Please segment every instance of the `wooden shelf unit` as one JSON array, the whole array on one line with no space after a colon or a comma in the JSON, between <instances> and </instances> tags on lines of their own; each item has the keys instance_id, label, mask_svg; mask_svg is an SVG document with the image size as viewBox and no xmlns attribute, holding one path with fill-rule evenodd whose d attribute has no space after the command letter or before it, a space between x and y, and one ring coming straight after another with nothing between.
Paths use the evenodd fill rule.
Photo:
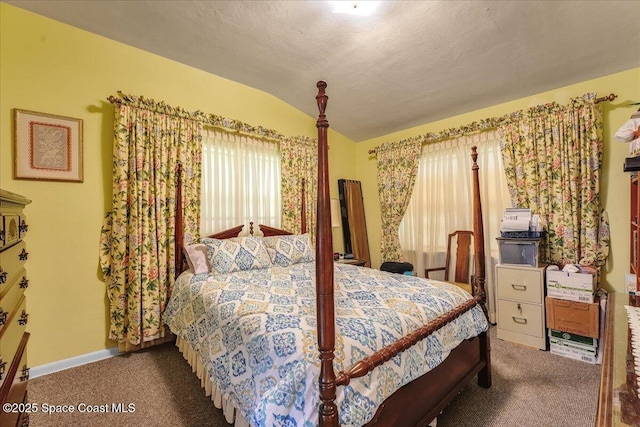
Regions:
<instances>
[{"instance_id":1,"label":"wooden shelf unit","mask_svg":"<svg viewBox=\"0 0 640 427\"><path fill-rule=\"evenodd\" d=\"M601 341L603 345L603 353L600 392L596 420L596 427L623 427L640 425L640 399L638 395L638 386L640 379L635 369L635 357L633 353L632 338L625 305L633 307L640 307L640 297L633 293L627 294L627 288L622 292L610 293L608 297L606 318L605 335ZM640 186L638 180L638 171L631 171L630 182L629 253L629 272L636 275L636 290L640 289L640 258L639 226L640 202Z\"/></svg>"}]
</instances>

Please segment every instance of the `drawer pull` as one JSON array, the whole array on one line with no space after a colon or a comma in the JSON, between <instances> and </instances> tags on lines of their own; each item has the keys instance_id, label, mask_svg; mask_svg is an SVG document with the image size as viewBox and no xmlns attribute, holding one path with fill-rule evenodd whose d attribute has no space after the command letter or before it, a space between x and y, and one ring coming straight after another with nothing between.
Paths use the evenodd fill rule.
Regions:
<instances>
[{"instance_id":1,"label":"drawer pull","mask_svg":"<svg viewBox=\"0 0 640 427\"><path fill-rule=\"evenodd\" d=\"M1 267L0 268L0 284L4 284L6 281L8 274L8 272L3 271Z\"/></svg>"},{"instance_id":2,"label":"drawer pull","mask_svg":"<svg viewBox=\"0 0 640 427\"><path fill-rule=\"evenodd\" d=\"M522 291L526 291L527 286L522 284L514 284L512 283L511 285L514 290Z\"/></svg>"},{"instance_id":3,"label":"drawer pull","mask_svg":"<svg viewBox=\"0 0 640 427\"><path fill-rule=\"evenodd\" d=\"M512 316L512 318L515 323L522 324L527 324L527 319L525 318L520 317Z\"/></svg>"},{"instance_id":4,"label":"drawer pull","mask_svg":"<svg viewBox=\"0 0 640 427\"><path fill-rule=\"evenodd\" d=\"M3 361L1 361L0 364L0 379L1 381L4 377L6 366L7 362ZM0 360L2 360L1 357Z\"/></svg>"},{"instance_id":5,"label":"drawer pull","mask_svg":"<svg viewBox=\"0 0 640 427\"><path fill-rule=\"evenodd\" d=\"M24 382L25 381L29 380L29 374L30 368L28 368L26 364L25 364L22 369L22 374L20 377L20 381Z\"/></svg>"},{"instance_id":6,"label":"drawer pull","mask_svg":"<svg viewBox=\"0 0 640 427\"><path fill-rule=\"evenodd\" d=\"M4 241L5 239L5 232L6 231L2 230L0 232L0 240Z\"/></svg>"},{"instance_id":7,"label":"drawer pull","mask_svg":"<svg viewBox=\"0 0 640 427\"><path fill-rule=\"evenodd\" d=\"M25 277L23 276L22 280L20 281L19 286L20 288L25 289L28 287L29 280Z\"/></svg>"},{"instance_id":8,"label":"drawer pull","mask_svg":"<svg viewBox=\"0 0 640 427\"><path fill-rule=\"evenodd\" d=\"M22 233L26 233L28 230L28 224L26 224L25 220L22 220L21 224L19 226L19 231Z\"/></svg>"},{"instance_id":9,"label":"drawer pull","mask_svg":"<svg viewBox=\"0 0 640 427\"><path fill-rule=\"evenodd\" d=\"M0 326L2 326L6 323L7 319L8 313L3 311L1 307L0 309Z\"/></svg>"},{"instance_id":10,"label":"drawer pull","mask_svg":"<svg viewBox=\"0 0 640 427\"><path fill-rule=\"evenodd\" d=\"M28 315L25 310L22 310L22 312L20 317L18 320L19 325L26 325L28 321Z\"/></svg>"},{"instance_id":11,"label":"drawer pull","mask_svg":"<svg viewBox=\"0 0 640 427\"><path fill-rule=\"evenodd\" d=\"M19 259L20 261L24 261L28 259L28 252L23 248L21 253L19 255Z\"/></svg>"}]
</instances>

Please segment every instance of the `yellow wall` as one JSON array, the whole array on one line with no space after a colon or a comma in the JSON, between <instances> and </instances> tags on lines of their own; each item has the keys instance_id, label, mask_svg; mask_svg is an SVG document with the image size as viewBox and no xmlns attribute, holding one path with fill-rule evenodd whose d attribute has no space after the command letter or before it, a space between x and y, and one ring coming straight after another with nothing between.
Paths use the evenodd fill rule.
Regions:
<instances>
[{"instance_id":1,"label":"yellow wall","mask_svg":"<svg viewBox=\"0 0 640 427\"><path fill-rule=\"evenodd\" d=\"M27 236L30 258L27 264L30 285L27 291L30 316L28 328L32 334L29 350L30 366L37 366L112 347L114 343L107 339L108 314L104 283L100 281L98 265L98 240L103 215L110 208L113 108L105 99L119 90L159 100L191 110L201 110L278 130L287 135L316 135L315 120L268 94L248 87L10 6L0 2L0 187L24 195L34 201L26 210L31 227ZM612 249L605 276L608 287L620 290L628 267L628 175L622 172L622 162L627 153L627 145L616 142L612 136L634 109L624 104L640 101L640 68L465 114L356 144L331 129L329 133L331 195L336 198L338 178L362 180L370 245L374 266L379 266L380 220L374 159L366 152L382 142L452 127L551 101L566 103L569 98L591 90L603 95L614 92L619 96L615 102L605 104L605 144L602 201L609 213L612 226ZM13 179L12 119L13 107L79 118L84 122L84 183L37 182ZM334 250L343 251L341 229L334 229ZM341 96L329 88L328 118L331 122L331 99ZM315 96L315 80L309 83L309 99Z\"/></svg>"},{"instance_id":2,"label":"yellow wall","mask_svg":"<svg viewBox=\"0 0 640 427\"><path fill-rule=\"evenodd\" d=\"M590 92L595 92L601 97L613 92L619 96L615 101L604 103L604 145L603 168L601 183L601 199L603 207L608 211L611 227L611 250L603 277L603 286L609 290L624 291L624 275L629 270L629 174L622 171L623 159L628 156L628 144L616 141L613 136L617 130L638 107L628 106L631 102L640 102L640 67L623 72L565 87L438 121L366 141L356 144L356 159L358 179L362 181L373 267L380 265L380 242L381 230L380 211L376 180L376 162L374 157L368 155L368 151L386 141L395 141L429 132L433 132L470 123L484 118L500 116L521 109L554 101L563 104L568 103L569 99ZM489 239L497 236L485 236Z\"/></svg>"},{"instance_id":3,"label":"yellow wall","mask_svg":"<svg viewBox=\"0 0 640 427\"><path fill-rule=\"evenodd\" d=\"M30 366L37 366L113 347L114 343L108 340L108 309L104 283L100 280L98 262L98 244L102 218L110 208L113 107L105 99L119 90L159 100L190 110L201 110L278 130L286 135L316 136L315 120L271 95L90 33L77 29L0 2L0 187L23 195L34 201L26 210L30 225L27 241L30 254L27 267L30 284L26 294L29 316L28 330L32 333L29 345ZM14 180L12 168L13 154L12 115L15 108L80 118L84 125L84 183L45 182ZM354 143L330 129L331 194L337 198L337 178L354 178L355 171L349 161L354 157ZM309 101L313 102L316 94L315 81L309 81ZM335 229L337 247L341 246L340 229Z\"/></svg>"}]
</instances>

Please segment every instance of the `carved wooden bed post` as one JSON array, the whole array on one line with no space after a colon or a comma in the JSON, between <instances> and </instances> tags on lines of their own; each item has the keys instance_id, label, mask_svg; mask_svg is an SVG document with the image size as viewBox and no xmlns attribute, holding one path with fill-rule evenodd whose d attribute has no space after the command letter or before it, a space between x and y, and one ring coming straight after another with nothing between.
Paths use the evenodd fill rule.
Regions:
<instances>
[{"instance_id":1,"label":"carved wooden bed post","mask_svg":"<svg viewBox=\"0 0 640 427\"><path fill-rule=\"evenodd\" d=\"M182 207L182 174L181 165L178 165L177 168L175 206L176 206L175 225L175 278L183 271L183 248L184 244L183 239L184 239Z\"/></svg>"},{"instance_id":2,"label":"carved wooden bed post","mask_svg":"<svg viewBox=\"0 0 640 427\"><path fill-rule=\"evenodd\" d=\"M318 93L316 97L319 113L316 125L318 132L318 188L316 238L316 288L317 310L317 337L321 363L319 383L320 398L319 411L319 427L333 427L338 426L338 415L336 403L336 377L333 365L335 345L334 285L333 249L331 229L328 159L327 131L329 124L326 119L325 112L328 96L324 93L327 85L324 81L319 81L317 85Z\"/></svg>"},{"instance_id":3,"label":"carved wooden bed post","mask_svg":"<svg viewBox=\"0 0 640 427\"><path fill-rule=\"evenodd\" d=\"M472 285L473 295L479 298L486 315L486 295L484 286L485 282L485 263L484 240L483 220L480 193L478 173L479 167L477 163L478 154L476 145L471 147L472 153L471 155L473 163L472 167L473 181L473 202L474 222L473 226L475 238L474 239L474 252L475 264L474 279Z\"/></svg>"},{"instance_id":4,"label":"carved wooden bed post","mask_svg":"<svg viewBox=\"0 0 640 427\"><path fill-rule=\"evenodd\" d=\"M480 305L487 319L489 319L486 303L485 278L485 263L484 232L482 211L479 182L479 167L477 163L477 146L471 146L473 184L474 240L474 246L475 268L472 289L473 295L479 298ZM490 344L488 332L480 336L481 353L485 355L486 365L478 374L478 384L483 387L488 388L491 386L490 352Z\"/></svg>"},{"instance_id":5,"label":"carved wooden bed post","mask_svg":"<svg viewBox=\"0 0 640 427\"><path fill-rule=\"evenodd\" d=\"M306 196L305 187L306 183L304 177L301 182L301 234L305 234L307 231L306 206Z\"/></svg>"}]
</instances>

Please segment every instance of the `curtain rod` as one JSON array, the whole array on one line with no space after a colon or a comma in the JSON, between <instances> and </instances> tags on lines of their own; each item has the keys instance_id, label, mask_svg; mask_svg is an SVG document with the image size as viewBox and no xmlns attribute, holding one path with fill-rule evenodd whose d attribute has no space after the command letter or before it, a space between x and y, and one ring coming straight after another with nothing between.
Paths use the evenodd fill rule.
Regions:
<instances>
[{"instance_id":1,"label":"curtain rod","mask_svg":"<svg viewBox=\"0 0 640 427\"><path fill-rule=\"evenodd\" d=\"M503 120L505 116L501 117L495 117L484 119L479 122L475 122L455 128L451 128L437 133L429 133L411 138L408 139L417 139L421 143L430 142L450 137L455 137L496 128L498 127L499 122ZM618 95L611 93L607 96L594 99L594 103L598 103L606 101L613 101ZM369 155L375 154L378 152L378 148L367 151ZM407 140L406 139L399 141L401 143Z\"/></svg>"},{"instance_id":2,"label":"curtain rod","mask_svg":"<svg viewBox=\"0 0 640 427\"><path fill-rule=\"evenodd\" d=\"M170 106L163 101L157 102L151 99L140 96L123 94L121 91L117 91L118 97L111 95L107 99L111 104L126 105L173 116L202 122L203 124L230 131L235 131L247 135L257 136L271 139L279 141L286 140L308 143L316 140L305 136L300 136L288 137L276 130L265 128L261 126L253 126L237 120L223 117L210 113L206 113L199 111L191 112L179 107L174 107Z\"/></svg>"},{"instance_id":3,"label":"curtain rod","mask_svg":"<svg viewBox=\"0 0 640 427\"><path fill-rule=\"evenodd\" d=\"M613 101L616 97L617 99L617 95L613 93L612 93L607 96L598 98L596 98L594 102L597 103L603 102L606 101Z\"/></svg>"},{"instance_id":4,"label":"curtain rod","mask_svg":"<svg viewBox=\"0 0 640 427\"><path fill-rule=\"evenodd\" d=\"M203 129L212 130L232 135L237 135L254 138L270 142L276 143L282 141L282 139L270 136L259 135L245 132L239 130L227 128L223 126L218 126L208 123L203 123Z\"/></svg>"}]
</instances>

